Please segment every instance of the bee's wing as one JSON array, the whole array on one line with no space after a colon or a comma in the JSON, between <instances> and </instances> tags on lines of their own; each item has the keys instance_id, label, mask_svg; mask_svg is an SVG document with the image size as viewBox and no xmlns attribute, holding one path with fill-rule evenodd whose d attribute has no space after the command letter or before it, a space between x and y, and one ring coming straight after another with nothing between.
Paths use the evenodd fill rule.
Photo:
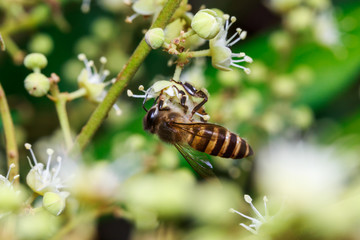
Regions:
<instances>
[{"instance_id":1,"label":"bee's wing","mask_svg":"<svg viewBox=\"0 0 360 240\"><path fill-rule=\"evenodd\" d=\"M188 145L180 144L179 143L175 143L174 145L193 169L202 177L206 179L211 178L216 178L216 177L212 170L213 168L210 162L205 158L208 158L201 153L193 149Z\"/></svg>"},{"instance_id":2,"label":"bee's wing","mask_svg":"<svg viewBox=\"0 0 360 240\"><path fill-rule=\"evenodd\" d=\"M219 125L214 124L210 123L188 123L172 122L171 125L176 128L181 129L181 130L197 136L198 136L202 138L206 138L210 139L215 138L216 140L216 134L212 135L200 135L198 131L194 131L194 129L199 129L203 127L209 128L210 125L211 129L217 128L220 129L225 129L222 131L227 131L225 128Z\"/></svg>"}]
</instances>

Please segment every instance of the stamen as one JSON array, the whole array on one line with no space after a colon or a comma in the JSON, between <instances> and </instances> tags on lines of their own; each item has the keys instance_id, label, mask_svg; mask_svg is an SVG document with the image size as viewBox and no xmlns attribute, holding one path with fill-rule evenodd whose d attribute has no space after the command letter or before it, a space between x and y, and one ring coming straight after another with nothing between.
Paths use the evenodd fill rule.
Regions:
<instances>
[{"instance_id":1,"label":"stamen","mask_svg":"<svg viewBox=\"0 0 360 240\"><path fill-rule=\"evenodd\" d=\"M246 62L251 63L253 62L253 59L251 57L247 56L245 56L244 59Z\"/></svg>"},{"instance_id":2,"label":"stamen","mask_svg":"<svg viewBox=\"0 0 360 240\"><path fill-rule=\"evenodd\" d=\"M234 33L226 42L226 45L228 45L233 39L234 38L238 35L238 32Z\"/></svg>"},{"instance_id":3,"label":"stamen","mask_svg":"<svg viewBox=\"0 0 360 240\"><path fill-rule=\"evenodd\" d=\"M236 17L234 16L233 15L230 19L231 23L227 26L229 27L225 29L228 30L233 24L234 23L236 22Z\"/></svg>"},{"instance_id":4,"label":"stamen","mask_svg":"<svg viewBox=\"0 0 360 240\"><path fill-rule=\"evenodd\" d=\"M242 40L246 38L247 34L247 31L242 31L240 35L240 39Z\"/></svg>"},{"instance_id":5,"label":"stamen","mask_svg":"<svg viewBox=\"0 0 360 240\"><path fill-rule=\"evenodd\" d=\"M265 196L263 197L265 212L265 217L267 218L269 215L267 207L268 198Z\"/></svg>"},{"instance_id":6,"label":"stamen","mask_svg":"<svg viewBox=\"0 0 360 240\"><path fill-rule=\"evenodd\" d=\"M243 223L238 224L243 227L247 230L256 235L257 235L257 232L255 230L248 226Z\"/></svg>"},{"instance_id":7,"label":"stamen","mask_svg":"<svg viewBox=\"0 0 360 240\"><path fill-rule=\"evenodd\" d=\"M32 157L35 164L36 166L38 163L34 153L32 149L32 145L28 143L26 143L25 146L26 149L30 151Z\"/></svg>"},{"instance_id":8,"label":"stamen","mask_svg":"<svg viewBox=\"0 0 360 240\"><path fill-rule=\"evenodd\" d=\"M117 104L114 104L113 107L116 113L116 115L120 116L122 113L122 111Z\"/></svg>"},{"instance_id":9,"label":"stamen","mask_svg":"<svg viewBox=\"0 0 360 240\"><path fill-rule=\"evenodd\" d=\"M228 47L230 47L237 43L239 41L243 39L241 37L243 33L244 32L240 32L243 31L239 28L236 30L238 35L240 36L233 41L227 44ZM246 34L245 35L246 37Z\"/></svg>"},{"instance_id":10,"label":"stamen","mask_svg":"<svg viewBox=\"0 0 360 240\"><path fill-rule=\"evenodd\" d=\"M47 149L48 159L46 168L46 172L49 173L50 167L52 156L54 152L54 150L49 148Z\"/></svg>"},{"instance_id":11,"label":"stamen","mask_svg":"<svg viewBox=\"0 0 360 240\"><path fill-rule=\"evenodd\" d=\"M140 14L136 13L130 16L127 16L125 22L128 23L132 23L132 21Z\"/></svg>"},{"instance_id":12,"label":"stamen","mask_svg":"<svg viewBox=\"0 0 360 240\"><path fill-rule=\"evenodd\" d=\"M11 164L10 164L6 177L6 179L8 179L10 174L11 169L15 167L15 164L13 163Z\"/></svg>"},{"instance_id":13,"label":"stamen","mask_svg":"<svg viewBox=\"0 0 360 240\"><path fill-rule=\"evenodd\" d=\"M100 58L100 63L105 64L107 63L107 58L103 56Z\"/></svg>"},{"instance_id":14,"label":"stamen","mask_svg":"<svg viewBox=\"0 0 360 240\"><path fill-rule=\"evenodd\" d=\"M142 85L141 84L138 88L139 91L144 91L144 86Z\"/></svg>"},{"instance_id":15,"label":"stamen","mask_svg":"<svg viewBox=\"0 0 360 240\"><path fill-rule=\"evenodd\" d=\"M266 221L265 219L255 207L252 203L252 198L248 195L244 195L244 198L247 203L250 204L251 207L255 213L261 220Z\"/></svg>"},{"instance_id":16,"label":"stamen","mask_svg":"<svg viewBox=\"0 0 360 240\"><path fill-rule=\"evenodd\" d=\"M239 214L241 216L255 222L260 222L260 221L256 219L246 215L232 208L231 207L230 212Z\"/></svg>"},{"instance_id":17,"label":"stamen","mask_svg":"<svg viewBox=\"0 0 360 240\"><path fill-rule=\"evenodd\" d=\"M60 171L61 167L62 158L59 156L57 158L58 165L58 169L57 167L55 174L53 175L53 179L55 179L58 175Z\"/></svg>"},{"instance_id":18,"label":"stamen","mask_svg":"<svg viewBox=\"0 0 360 240\"><path fill-rule=\"evenodd\" d=\"M15 176L14 177L11 183L12 184L14 184L15 180L19 178L21 176L19 174Z\"/></svg>"},{"instance_id":19,"label":"stamen","mask_svg":"<svg viewBox=\"0 0 360 240\"><path fill-rule=\"evenodd\" d=\"M87 60L86 57L87 56L83 53L82 53L78 55L78 59L81 61L83 61Z\"/></svg>"},{"instance_id":20,"label":"stamen","mask_svg":"<svg viewBox=\"0 0 360 240\"><path fill-rule=\"evenodd\" d=\"M31 167L32 169L34 167L31 162L31 159L28 157L27 157L29 164Z\"/></svg>"}]
</instances>

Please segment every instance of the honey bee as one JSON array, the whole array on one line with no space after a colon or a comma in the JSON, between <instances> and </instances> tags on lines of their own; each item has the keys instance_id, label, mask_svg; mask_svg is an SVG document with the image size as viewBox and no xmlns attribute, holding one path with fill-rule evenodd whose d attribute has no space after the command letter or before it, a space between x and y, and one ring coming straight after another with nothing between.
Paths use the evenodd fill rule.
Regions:
<instances>
[{"instance_id":1,"label":"honey bee","mask_svg":"<svg viewBox=\"0 0 360 240\"><path fill-rule=\"evenodd\" d=\"M249 144L242 138L236 134L231 132L227 129L219 125L208 123L201 116L198 121L193 119L193 115L198 111L200 116L206 113L202 107L207 100L206 94L200 90L197 90L189 84L183 88L186 92L192 96L204 98L204 100L196 106L191 111L186 107L184 99L179 104L167 101L165 105L164 102L168 99L161 93L155 105L148 110L143 120L144 130L157 135L163 141L174 145L194 170L202 177L207 178L215 176L212 170L212 164L197 153L200 152L225 158L240 159L253 155L253 151Z\"/></svg>"}]
</instances>

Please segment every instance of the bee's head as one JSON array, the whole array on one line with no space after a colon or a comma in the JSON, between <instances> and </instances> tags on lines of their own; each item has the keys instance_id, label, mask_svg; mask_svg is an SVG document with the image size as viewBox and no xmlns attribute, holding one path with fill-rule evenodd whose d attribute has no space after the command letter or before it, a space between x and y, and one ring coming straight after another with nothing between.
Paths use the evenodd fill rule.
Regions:
<instances>
[{"instance_id":1,"label":"bee's head","mask_svg":"<svg viewBox=\"0 0 360 240\"><path fill-rule=\"evenodd\" d=\"M154 133L155 127L155 123L159 113L158 109L154 106L147 112L143 119L143 124L144 130L149 131L152 133Z\"/></svg>"}]
</instances>

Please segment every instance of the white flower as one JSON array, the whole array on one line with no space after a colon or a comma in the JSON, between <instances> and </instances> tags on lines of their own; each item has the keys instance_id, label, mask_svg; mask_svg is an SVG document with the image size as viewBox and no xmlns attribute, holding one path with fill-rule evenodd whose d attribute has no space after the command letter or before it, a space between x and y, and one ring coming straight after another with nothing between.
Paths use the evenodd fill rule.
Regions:
<instances>
[{"instance_id":1,"label":"white flower","mask_svg":"<svg viewBox=\"0 0 360 240\"><path fill-rule=\"evenodd\" d=\"M344 164L340 162L336 154L335 149L321 147L307 143L285 142L276 141L266 149L259 151L256 174L257 183L262 191L275 197L285 198L287 205L292 207L298 211L306 211L314 209L333 202L338 198L344 187L347 172ZM343 161L347 158L342 154L340 159Z\"/></svg>"},{"instance_id":2,"label":"white flower","mask_svg":"<svg viewBox=\"0 0 360 240\"><path fill-rule=\"evenodd\" d=\"M258 211L252 203L252 198L248 195L244 195L244 198L246 202L250 205L253 211L256 215L256 218L251 217L244 214L231 208L230 212L236 213L243 217L248 219L251 220L251 224L247 225L243 223L240 223L240 226L244 227L247 230L253 233L254 234L258 234L260 227L264 224L271 220L274 217L269 216L268 210L267 207L267 202L268 200L266 196L263 197L265 213L264 216Z\"/></svg>"},{"instance_id":3,"label":"white flower","mask_svg":"<svg viewBox=\"0 0 360 240\"><path fill-rule=\"evenodd\" d=\"M5 177L2 175L0 175L0 186L6 186L11 188L14 182L18 177L19 179L19 175L14 176L14 177L11 181L11 183L9 179L9 178L11 170L11 169L15 167L15 164L13 163L11 164L10 165L8 171L6 175L6 177Z\"/></svg>"},{"instance_id":4,"label":"white flower","mask_svg":"<svg viewBox=\"0 0 360 240\"><path fill-rule=\"evenodd\" d=\"M105 87L109 85L114 83L116 79L115 78L110 81L104 82L107 77L110 73L109 70L104 69L104 65L106 64L107 60L104 56L100 58L101 66L99 72L96 68L93 61L89 61L84 54L79 54L78 59L84 62L85 68L81 72L78 77L78 81L79 87L85 89L86 93L85 97L86 96L90 101L98 103L104 100L107 93ZM121 110L116 103L112 106L115 110L117 115L121 115Z\"/></svg>"},{"instance_id":5,"label":"white flower","mask_svg":"<svg viewBox=\"0 0 360 240\"><path fill-rule=\"evenodd\" d=\"M223 27L215 38L210 40L209 45L210 43L210 48L212 61L212 65L219 70L230 71L230 66L236 67L244 70L248 74L250 73L250 69L238 64L242 62L246 62L250 63L253 61L251 57L247 56L244 52L236 53L232 53L230 47L237 43L239 41L245 39L247 32L242 30L239 28L236 29L236 33L228 39L227 38L228 31L232 24L237 21L235 17L230 17L226 14L224 15L225 23ZM229 18L231 22L229 24Z\"/></svg>"},{"instance_id":6,"label":"white flower","mask_svg":"<svg viewBox=\"0 0 360 240\"><path fill-rule=\"evenodd\" d=\"M128 16L125 21L128 23L132 23L132 22L137 16L141 15L145 16L149 16L154 15L154 16L158 15L166 2L165 0L134 0L133 5L132 3L132 8L135 12L136 13L131 16Z\"/></svg>"},{"instance_id":7,"label":"white flower","mask_svg":"<svg viewBox=\"0 0 360 240\"><path fill-rule=\"evenodd\" d=\"M25 148L30 151L34 165L31 162L30 158L28 157L29 162L31 169L28 174L26 178L27 183L32 190L38 194L43 195L47 192L51 191L52 192L58 192L64 188L63 181L60 179L59 174L61 167L61 161L62 161L61 157L57 157L57 164L58 162L57 168L50 168L51 164L52 157L54 152L52 149L47 149L48 158L47 162L46 167L41 163L38 162L32 149L31 144L26 143Z\"/></svg>"},{"instance_id":8,"label":"white flower","mask_svg":"<svg viewBox=\"0 0 360 240\"><path fill-rule=\"evenodd\" d=\"M130 97L140 98L144 98L143 105L149 99L153 98L157 99L161 93L164 97L164 102L162 107L170 107L174 110L178 109L180 111L183 107L181 105L182 97L185 96L186 98L185 105L190 111L187 111L187 116L190 118L191 110L198 104L194 97L187 93L187 92L182 85L176 82L164 80L161 80L154 83L150 88L145 91L142 85L139 86L139 90L145 93L144 95L134 95L131 90L127 90L127 95ZM210 119L209 115L201 115L200 113L196 112L194 116L203 118L206 120Z\"/></svg>"}]
</instances>

